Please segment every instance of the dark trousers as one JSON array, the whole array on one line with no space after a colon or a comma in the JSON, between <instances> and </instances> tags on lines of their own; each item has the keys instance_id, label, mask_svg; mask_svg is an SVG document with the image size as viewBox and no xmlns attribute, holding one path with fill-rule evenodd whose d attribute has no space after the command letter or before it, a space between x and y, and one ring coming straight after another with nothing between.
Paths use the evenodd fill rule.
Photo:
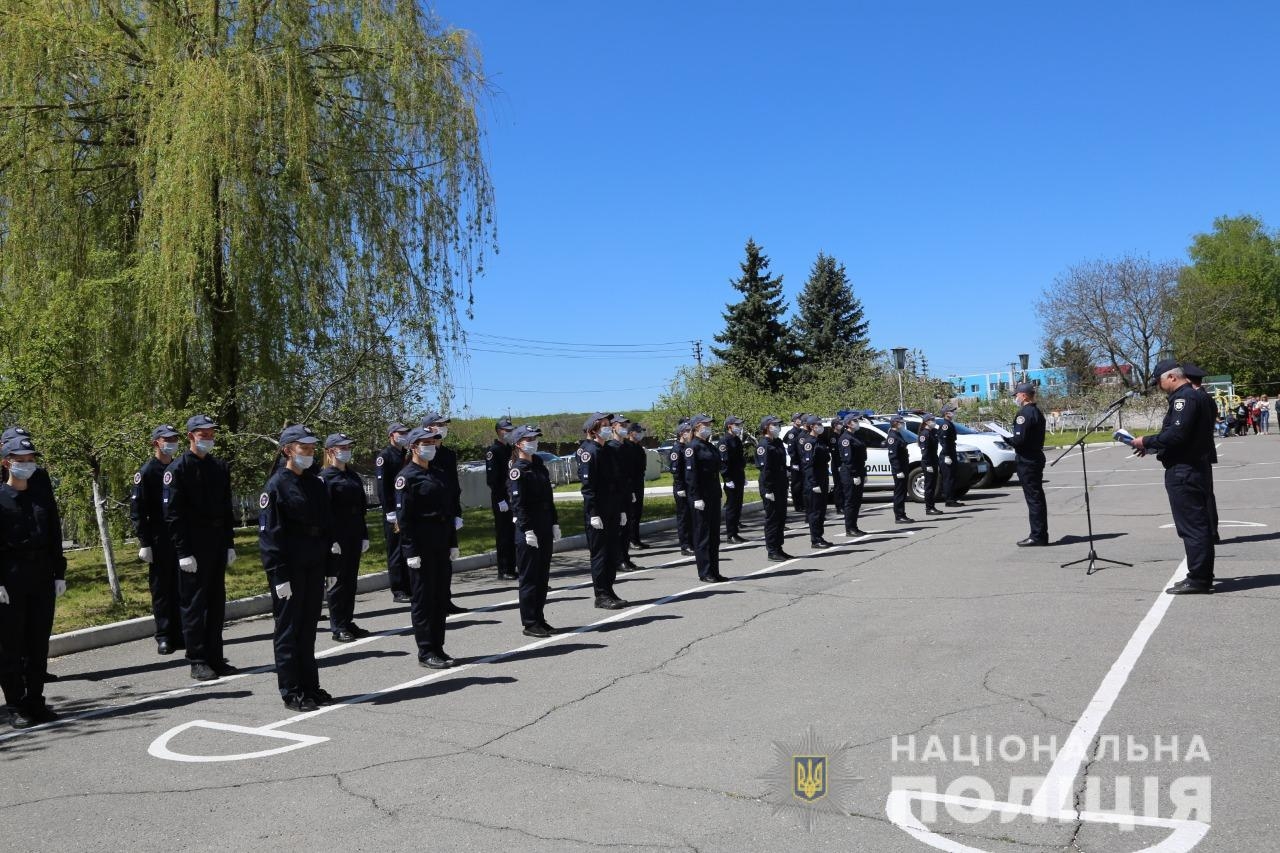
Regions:
<instances>
[{"instance_id":1,"label":"dark trousers","mask_svg":"<svg viewBox=\"0 0 1280 853\"><path fill-rule=\"evenodd\" d=\"M501 511L498 506L500 500L506 501L505 495L499 497L491 494L491 507L494 519L495 529L496 559L497 571L502 574L515 574L516 566L515 526L511 511Z\"/></svg>"},{"instance_id":2,"label":"dark trousers","mask_svg":"<svg viewBox=\"0 0 1280 853\"><path fill-rule=\"evenodd\" d=\"M731 480L726 481L724 492L725 497L723 511L725 527L725 532L727 537L739 536L741 511L743 500L743 489L745 485L745 478L738 477ZM733 488L728 487L729 481L734 484Z\"/></svg>"},{"instance_id":3,"label":"dark trousers","mask_svg":"<svg viewBox=\"0 0 1280 853\"><path fill-rule=\"evenodd\" d=\"M803 513L805 509L805 504L806 498L803 480L803 474L799 468L789 468L788 473L790 484L790 489L793 509L798 513Z\"/></svg>"},{"instance_id":4,"label":"dark trousers","mask_svg":"<svg viewBox=\"0 0 1280 853\"><path fill-rule=\"evenodd\" d=\"M1016 463L1018 475L1028 510L1030 529L1030 538L1047 541L1048 537L1047 514L1047 505L1043 487L1044 461L1027 461L1019 458Z\"/></svg>"},{"instance_id":5,"label":"dark trousers","mask_svg":"<svg viewBox=\"0 0 1280 853\"><path fill-rule=\"evenodd\" d=\"M519 607L522 625L528 627L545 621L544 609L548 591L551 561L553 552L552 541L552 527L549 518L545 522L535 524L533 528L538 542L538 547L528 546L523 534L518 534L514 544L519 580Z\"/></svg>"},{"instance_id":6,"label":"dark trousers","mask_svg":"<svg viewBox=\"0 0 1280 853\"><path fill-rule=\"evenodd\" d=\"M705 501L705 510L692 509L692 542L699 579L703 579L719 574L719 534L721 515L721 507L718 500Z\"/></svg>"},{"instance_id":7,"label":"dark trousers","mask_svg":"<svg viewBox=\"0 0 1280 853\"><path fill-rule=\"evenodd\" d=\"M692 521L690 517L691 507L687 497L675 496L677 528L678 538L681 549L691 549Z\"/></svg>"},{"instance_id":8,"label":"dark trousers","mask_svg":"<svg viewBox=\"0 0 1280 853\"><path fill-rule=\"evenodd\" d=\"M809 529L811 542L816 542L823 539L826 509L826 493L809 491L806 495L806 507L805 514Z\"/></svg>"},{"instance_id":9,"label":"dark trousers","mask_svg":"<svg viewBox=\"0 0 1280 853\"><path fill-rule=\"evenodd\" d=\"M446 540L442 548L436 548L422 555L422 565L420 569L408 569L411 587L411 618L419 659L423 659L432 653L442 653L444 649L447 610L450 586L450 562L448 558L448 545Z\"/></svg>"},{"instance_id":10,"label":"dark trousers","mask_svg":"<svg viewBox=\"0 0 1280 853\"><path fill-rule=\"evenodd\" d=\"M943 460L940 465L942 496L947 503L956 501L954 464L948 464Z\"/></svg>"},{"instance_id":11,"label":"dark trousers","mask_svg":"<svg viewBox=\"0 0 1280 853\"><path fill-rule=\"evenodd\" d=\"M632 493L628 492L624 494L623 508L621 512L627 516L626 524L619 523L617 544L619 565L623 565L630 561L629 553L630 547L629 531L633 521L634 504L631 500Z\"/></svg>"},{"instance_id":12,"label":"dark trousers","mask_svg":"<svg viewBox=\"0 0 1280 853\"><path fill-rule=\"evenodd\" d=\"M777 494L776 499L772 500L764 500L764 528L767 553L772 554L783 550L787 511L785 494Z\"/></svg>"},{"instance_id":13,"label":"dark trousers","mask_svg":"<svg viewBox=\"0 0 1280 853\"><path fill-rule=\"evenodd\" d=\"M409 593L411 585L407 567L401 549L400 535L397 531L395 525L385 521L385 514L383 525L386 544L386 556L390 589L393 594L400 593Z\"/></svg>"},{"instance_id":14,"label":"dark trousers","mask_svg":"<svg viewBox=\"0 0 1280 853\"><path fill-rule=\"evenodd\" d=\"M290 582L291 592L289 599L282 599L277 595L273 582L271 591L275 626L273 639L275 666L279 691L282 697L311 693L319 688L318 669L315 656L316 624L320 616L324 587L325 565L297 566Z\"/></svg>"},{"instance_id":15,"label":"dark trousers","mask_svg":"<svg viewBox=\"0 0 1280 853\"><path fill-rule=\"evenodd\" d=\"M225 578L227 549L224 544L196 549L192 555L196 560L198 569L194 572L179 571L178 581L183 634L186 650L186 658L193 663L220 664L223 660L223 624L225 616Z\"/></svg>"},{"instance_id":16,"label":"dark trousers","mask_svg":"<svg viewBox=\"0 0 1280 853\"><path fill-rule=\"evenodd\" d=\"M612 595L618 567L621 559L620 536L620 511L613 508L601 510L600 517L603 523L603 529L598 530L590 525L589 516L586 520L586 534L590 557L590 566L595 596Z\"/></svg>"},{"instance_id":17,"label":"dark trousers","mask_svg":"<svg viewBox=\"0 0 1280 853\"><path fill-rule=\"evenodd\" d=\"M843 513L845 504L845 491L843 485L843 481L846 475L839 466L835 466L832 472L832 483L831 500L837 508L838 512Z\"/></svg>"},{"instance_id":18,"label":"dark trousers","mask_svg":"<svg viewBox=\"0 0 1280 853\"><path fill-rule=\"evenodd\" d=\"M1216 541L1218 535L1219 519L1218 510L1216 502L1216 495L1213 483L1212 463L1205 463L1202 468L1204 479L1207 491L1208 508L1210 517L1211 533Z\"/></svg>"},{"instance_id":19,"label":"dark trousers","mask_svg":"<svg viewBox=\"0 0 1280 853\"><path fill-rule=\"evenodd\" d=\"M148 569L148 577L155 628L154 637L158 641L163 639L180 645L183 637L181 616L177 556L170 542L158 540L152 547L153 560Z\"/></svg>"},{"instance_id":20,"label":"dark trousers","mask_svg":"<svg viewBox=\"0 0 1280 853\"><path fill-rule=\"evenodd\" d=\"M894 472L893 506L895 519L906 517L906 507L908 480L906 472Z\"/></svg>"},{"instance_id":21,"label":"dark trousers","mask_svg":"<svg viewBox=\"0 0 1280 853\"><path fill-rule=\"evenodd\" d=\"M12 707L39 707L43 705L44 677L47 667L49 639L53 624L55 599L52 572L38 561L19 561L5 584L11 603L0 606L0 684L6 704Z\"/></svg>"},{"instance_id":22,"label":"dark trousers","mask_svg":"<svg viewBox=\"0 0 1280 853\"><path fill-rule=\"evenodd\" d=\"M934 510L935 506L938 476L937 463L923 465L924 490L925 504L926 511Z\"/></svg>"},{"instance_id":23,"label":"dark trousers","mask_svg":"<svg viewBox=\"0 0 1280 853\"><path fill-rule=\"evenodd\" d=\"M843 471L841 478L841 485L843 493L843 512L846 531L858 528L858 519L863 500L865 472Z\"/></svg>"},{"instance_id":24,"label":"dark trousers","mask_svg":"<svg viewBox=\"0 0 1280 853\"><path fill-rule=\"evenodd\" d=\"M628 513L627 540L630 545L641 545L639 530L643 511L644 493L643 485L639 485L634 492L635 498Z\"/></svg>"},{"instance_id":25,"label":"dark trousers","mask_svg":"<svg viewBox=\"0 0 1280 853\"><path fill-rule=\"evenodd\" d=\"M1211 489L1205 477L1203 466L1176 464L1165 470L1164 479L1177 534L1182 538L1188 567L1187 578L1193 582L1211 584L1214 579L1214 565L1215 555L1209 505Z\"/></svg>"},{"instance_id":26,"label":"dark trousers","mask_svg":"<svg viewBox=\"0 0 1280 853\"><path fill-rule=\"evenodd\" d=\"M336 581L326 594L329 616L330 630L334 632L352 627L359 564L361 558L360 545L364 537L357 535L340 537L338 541L342 552L340 555L330 555L327 577L336 577Z\"/></svg>"}]
</instances>

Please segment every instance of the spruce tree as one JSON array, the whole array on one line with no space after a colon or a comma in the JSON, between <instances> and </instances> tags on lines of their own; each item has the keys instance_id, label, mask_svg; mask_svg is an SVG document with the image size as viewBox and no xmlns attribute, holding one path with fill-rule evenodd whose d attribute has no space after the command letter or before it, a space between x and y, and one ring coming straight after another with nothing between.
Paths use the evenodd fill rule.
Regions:
<instances>
[{"instance_id":1,"label":"spruce tree","mask_svg":"<svg viewBox=\"0 0 1280 853\"><path fill-rule=\"evenodd\" d=\"M747 240L746 259L740 264L742 276L730 283L744 296L740 302L727 305L723 316L726 322L725 330L714 339L724 347L712 347L712 353L758 388L776 391L790 378L794 369L794 348L789 327L783 320L782 276L775 277L768 272L769 260L752 238Z\"/></svg>"},{"instance_id":2,"label":"spruce tree","mask_svg":"<svg viewBox=\"0 0 1280 853\"><path fill-rule=\"evenodd\" d=\"M868 338L869 323L865 318L863 306L854 294L844 266L833 257L820 252L812 267L809 277L798 299L798 314L793 328L802 374L813 375L831 364L846 365L851 375L862 372L876 357Z\"/></svg>"}]
</instances>

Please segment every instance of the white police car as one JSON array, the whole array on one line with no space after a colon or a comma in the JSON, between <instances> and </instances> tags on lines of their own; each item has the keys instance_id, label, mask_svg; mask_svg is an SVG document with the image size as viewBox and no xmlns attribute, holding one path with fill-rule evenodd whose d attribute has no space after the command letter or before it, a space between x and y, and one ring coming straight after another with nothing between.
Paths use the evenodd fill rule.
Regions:
<instances>
[{"instance_id":1,"label":"white police car","mask_svg":"<svg viewBox=\"0 0 1280 853\"><path fill-rule=\"evenodd\" d=\"M987 468L972 485L977 488L995 488L1004 484L1014 475L1016 468L1016 452L998 433L981 431L957 422L952 422L958 436L957 441L980 450ZM921 422L921 415L905 414L904 420L908 428L918 434Z\"/></svg>"}]
</instances>

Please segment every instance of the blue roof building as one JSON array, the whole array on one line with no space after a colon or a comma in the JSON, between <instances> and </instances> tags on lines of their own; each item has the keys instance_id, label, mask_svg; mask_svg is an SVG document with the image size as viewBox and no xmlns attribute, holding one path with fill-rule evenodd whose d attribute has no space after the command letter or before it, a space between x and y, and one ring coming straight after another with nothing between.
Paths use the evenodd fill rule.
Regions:
<instances>
[{"instance_id":1,"label":"blue roof building","mask_svg":"<svg viewBox=\"0 0 1280 853\"><path fill-rule=\"evenodd\" d=\"M968 399L989 400L1012 395L1012 389L1019 382L1023 381L1023 372L1006 370L964 375L952 375L947 378L955 389L956 399ZM1061 367L1030 369L1025 372L1026 380L1037 386L1039 394L1045 396L1062 396L1066 394L1066 373Z\"/></svg>"}]
</instances>

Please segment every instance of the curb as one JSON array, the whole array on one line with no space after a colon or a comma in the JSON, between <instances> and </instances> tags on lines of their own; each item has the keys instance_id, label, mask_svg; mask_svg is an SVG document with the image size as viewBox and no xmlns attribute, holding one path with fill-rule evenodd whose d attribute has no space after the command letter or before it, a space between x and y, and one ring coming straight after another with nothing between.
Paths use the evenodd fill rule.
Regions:
<instances>
[{"instance_id":1,"label":"curb","mask_svg":"<svg viewBox=\"0 0 1280 853\"><path fill-rule=\"evenodd\" d=\"M49 657L54 658L89 650L153 637L155 631L153 617L147 616L109 624L81 629L51 636L49 647ZM225 610L225 621L229 622L271 614L272 602L269 592L259 595L228 601ZM453 561L454 573L478 570L496 565L496 551L490 551ZM357 594L379 591L389 588L389 572L383 571L359 576L357 580ZM564 537L553 544L553 553L582 549L587 546L586 534ZM653 533L676 528L677 520L673 517L641 523L640 530L646 533ZM743 505L742 512L745 515L762 510L762 502Z\"/></svg>"}]
</instances>

